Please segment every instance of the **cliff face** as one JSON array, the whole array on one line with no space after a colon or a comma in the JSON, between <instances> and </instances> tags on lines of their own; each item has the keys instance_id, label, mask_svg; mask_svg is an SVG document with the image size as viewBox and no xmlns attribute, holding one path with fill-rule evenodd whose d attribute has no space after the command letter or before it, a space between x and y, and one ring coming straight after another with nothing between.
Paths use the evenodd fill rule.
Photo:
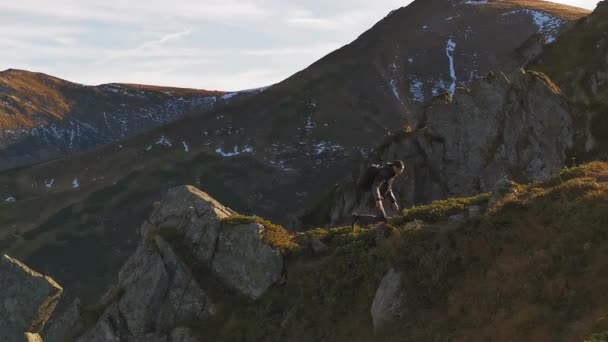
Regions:
<instances>
[{"instance_id":1,"label":"cliff face","mask_svg":"<svg viewBox=\"0 0 608 342\"><path fill-rule=\"evenodd\" d=\"M469 89L459 89L454 97L437 98L428 104L424 111L423 120L419 127L410 131L398 132L376 151L367 163L400 159L406 163L406 177L395 182L395 191L404 207L416 203L427 203L433 200L457 196L464 196L490 191L501 178L508 177L522 182L543 180L555 174L566 163L569 151L574 145L573 112L560 90L545 76L538 73L519 70L509 74L500 73L488 76ZM308 218L317 220L328 219L332 224L342 222L354 212L369 212L374 209L369 192L362 195L354 180L338 185L331 195L334 205L325 212L309 213ZM351 179L357 179L364 166ZM319 221L311 223L323 224Z\"/></svg>"},{"instance_id":2,"label":"cliff face","mask_svg":"<svg viewBox=\"0 0 608 342\"><path fill-rule=\"evenodd\" d=\"M32 270L20 262L4 254L0 260L0 336L4 342L37 341L38 335L43 329L60 299L63 290L55 281Z\"/></svg>"},{"instance_id":3,"label":"cliff face","mask_svg":"<svg viewBox=\"0 0 608 342\"><path fill-rule=\"evenodd\" d=\"M580 129L578 153L583 156L606 158L608 154L608 93L608 6L606 1L600 1L595 11L590 15L578 21L574 27L559 38L555 44L548 46L542 54L534 61L530 67L542 71L551 77L563 90L580 112L580 116L577 121L578 131Z\"/></svg>"},{"instance_id":4,"label":"cliff face","mask_svg":"<svg viewBox=\"0 0 608 342\"><path fill-rule=\"evenodd\" d=\"M96 305L85 309L67 310L64 315L81 321L74 325L74 320L60 319L50 330L45 341L60 341L64 339L80 341L152 341L194 340L196 335L190 328L193 322L211 320L226 302L235 298L256 300L283 277L283 257L278 246L273 244L267 227L255 222L229 222L225 220L236 213L217 202L206 194L192 187L185 186L170 190L167 196L140 229L141 240L138 249L123 266L118 275L118 280Z\"/></svg>"}]
</instances>

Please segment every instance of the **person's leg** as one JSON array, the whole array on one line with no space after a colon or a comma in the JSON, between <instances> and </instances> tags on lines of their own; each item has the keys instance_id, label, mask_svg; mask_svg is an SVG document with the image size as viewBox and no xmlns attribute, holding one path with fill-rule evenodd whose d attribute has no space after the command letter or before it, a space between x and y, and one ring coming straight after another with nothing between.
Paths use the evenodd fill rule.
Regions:
<instances>
[{"instance_id":1,"label":"person's leg","mask_svg":"<svg viewBox=\"0 0 608 342\"><path fill-rule=\"evenodd\" d=\"M379 189L377 189L375 185L374 185L372 189L373 198L376 211L376 218L378 219L386 222L388 220L387 217L384 207L383 202L384 198L379 193Z\"/></svg>"}]
</instances>

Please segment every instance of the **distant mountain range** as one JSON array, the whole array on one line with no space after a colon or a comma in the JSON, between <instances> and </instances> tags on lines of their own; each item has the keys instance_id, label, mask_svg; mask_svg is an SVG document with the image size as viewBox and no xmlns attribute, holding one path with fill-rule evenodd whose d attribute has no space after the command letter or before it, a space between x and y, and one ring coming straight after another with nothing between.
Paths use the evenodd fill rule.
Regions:
<instances>
[{"instance_id":1,"label":"distant mountain range","mask_svg":"<svg viewBox=\"0 0 608 342\"><path fill-rule=\"evenodd\" d=\"M530 135L543 144L527 144L523 136L537 123L536 108L557 109L565 123L572 115L567 99L542 74L516 72L519 66L534 66L543 53L560 45L561 34L581 24L589 11L541 1L418 0L406 7L395 10L352 43L332 53L297 74L269 88L235 94L122 85L92 87L74 86L76 90L39 90L32 99L32 111L13 111L0 134L5 148L0 154L3 168L20 165L25 167L0 172L0 247L37 270L48 274L85 301L98 295L137 245L137 228L168 189L179 184L194 184L239 213L263 215L297 231L307 224L328 224L328 212L351 208L352 197L326 195L363 163L376 158L409 158L421 177L411 178L412 192L401 192L403 205L423 203L441 196L461 195L487 187L480 182L463 184L456 182L468 171L457 167L470 161L445 151L464 151L466 158L472 158L465 149L469 136L458 132L484 133L494 127L513 133L513 141L498 136L490 145L476 135L475 173L491 164L495 173L484 181L489 184L505 168L523 179L546 175L563 165L570 137L577 129L554 130L561 141L555 144L552 163L537 154L547 147L540 131ZM64 84L60 81L27 72L4 72L14 79L37 78L36 84ZM520 160L496 158L504 141L511 151L534 151ZM518 115L524 109L518 126L490 125L484 120ZM402 149L400 138L412 132L427 146ZM30 91L26 90L10 102L14 107L25 108ZM316 218L303 222L297 218L309 207L322 208L307 214ZM489 152L483 159L477 152L486 146ZM18 159L27 150L31 159ZM459 118L460 109L472 110ZM25 168L30 162L48 161ZM476 130L462 130L467 125L475 126ZM92 152L70 155L96 147ZM523 166L511 171L509 165Z\"/></svg>"}]
</instances>

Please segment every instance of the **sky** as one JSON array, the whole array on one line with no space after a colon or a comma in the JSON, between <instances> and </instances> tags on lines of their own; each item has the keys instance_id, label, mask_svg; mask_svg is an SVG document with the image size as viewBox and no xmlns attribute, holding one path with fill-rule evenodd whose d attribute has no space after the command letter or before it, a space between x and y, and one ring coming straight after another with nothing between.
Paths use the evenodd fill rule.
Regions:
<instances>
[{"instance_id":1,"label":"sky","mask_svg":"<svg viewBox=\"0 0 608 342\"><path fill-rule=\"evenodd\" d=\"M405 6L412 1L404 0L145 0L0 0L0 70L15 68L42 72L75 82L91 85L115 82L122 82L221 90L242 90L274 84L301 70L332 51L351 42L394 9ZM593 10L598 0L568 0L559 2Z\"/></svg>"}]
</instances>

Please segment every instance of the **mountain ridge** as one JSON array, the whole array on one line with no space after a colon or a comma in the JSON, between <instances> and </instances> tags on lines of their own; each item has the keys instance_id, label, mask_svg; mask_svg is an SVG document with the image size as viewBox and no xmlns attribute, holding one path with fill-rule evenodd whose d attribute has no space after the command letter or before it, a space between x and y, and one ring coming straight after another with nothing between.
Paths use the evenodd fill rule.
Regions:
<instances>
[{"instance_id":1,"label":"mountain ridge","mask_svg":"<svg viewBox=\"0 0 608 342\"><path fill-rule=\"evenodd\" d=\"M414 26L410 39L407 31L398 30L409 7L389 17L396 32L389 37L376 30L367 32L368 41L375 33L378 43L364 55L358 55L356 49L341 49L344 59L331 54L323 62L261 92L246 94L210 111L203 112L87 154L52 161L32 167L0 173L0 197L7 199L0 204L0 245L25 262L52 275L68 289L88 300L96 295L136 246L136 233L129 228L146 218L154 205L168 189L181 184L193 184L239 212L263 216L296 230L303 227L295 218L301 209L311 206L369 155L377 143L401 127L423 121L425 104L416 104L412 96L410 76L422 81L425 100L459 102L458 92L467 92L467 78L456 82L456 97L444 96L452 84L450 56L454 59L455 76L476 72L473 82L481 82L477 77L489 78L490 70L501 69L501 63L518 64L521 58L512 51L536 37L542 47L546 41L529 12L522 11L502 16L518 7L510 2L505 9L482 5L451 6L447 1L434 15L433 32L426 32L422 26ZM454 38L455 50L449 44L453 26L462 28ZM574 21L566 21L557 31L566 30ZM81 279L98 279L93 287ZM81 263L80 259L92 260L97 266ZM469 21L473 25L472 34L467 30ZM28 214L34 210L40 214L35 217ZM416 1L414 7L423 5L424 1ZM433 96L434 88L440 94Z\"/></svg>"}]
</instances>

